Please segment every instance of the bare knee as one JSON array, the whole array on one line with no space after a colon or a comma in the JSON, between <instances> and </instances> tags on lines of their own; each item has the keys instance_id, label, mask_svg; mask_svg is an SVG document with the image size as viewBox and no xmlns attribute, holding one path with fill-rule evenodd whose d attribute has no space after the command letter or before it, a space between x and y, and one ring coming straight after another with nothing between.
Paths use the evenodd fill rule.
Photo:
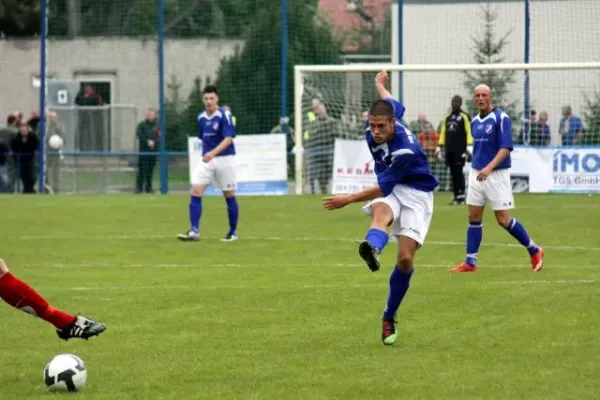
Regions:
<instances>
[{"instance_id":1,"label":"bare knee","mask_svg":"<svg viewBox=\"0 0 600 400\"><path fill-rule=\"evenodd\" d=\"M225 199L235 197L235 191L231 190L229 191L223 191L223 195Z\"/></svg>"},{"instance_id":2,"label":"bare knee","mask_svg":"<svg viewBox=\"0 0 600 400\"><path fill-rule=\"evenodd\" d=\"M391 224L393 220L393 213L391 209L387 204L383 203L376 203L371 206L372 212L372 222L371 227L376 228L381 230L385 230Z\"/></svg>"},{"instance_id":3,"label":"bare knee","mask_svg":"<svg viewBox=\"0 0 600 400\"><path fill-rule=\"evenodd\" d=\"M511 218L510 214L505 210L499 210L494 212L498 224L505 228L508 228L510 224Z\"/></svg>"},{"instance_id":4,"label":"bare knee","mask_svg":"<svg viewBox=\"0 0 600 400\"><path fill-rule=\"evenodd\" d=\"M473 206L469 205L468 208L468 215L469 221L482 221L483 217L484 207L478 206Z\"/></svg>"},{"instance_id":5,"label":"bare knee","mask_svg":"<svg viewBox=\"0 0 600 400\"><path fill-rule=\"evenodd\" d=\"M206 185L192 185L191 191L191 195L194 196L198 197L202 197L206 189Z\"/></svg>"},{"instance_id":6,"label":"bare knee","mask_svg":"<svg viewBox=\"0 0 600 400\"><path fill-rule=\"evenodd\" d=\"M9 270L5 263L1 258L0 261L0 277L4 275L9 272Z\"/></svg>"},{"instance_id":7,"label":"bare knee","mask_svg":"<svg viewBox=\"0 0 600 400\"><path fill-rule=\"evenodd\" d=\"M399 248L397 260L397 268L404 272L410 272L413 268L413 263L414 257L419 245L416 241L410 238L403 236L399 236Z\"/></svg>"}]
</instances>

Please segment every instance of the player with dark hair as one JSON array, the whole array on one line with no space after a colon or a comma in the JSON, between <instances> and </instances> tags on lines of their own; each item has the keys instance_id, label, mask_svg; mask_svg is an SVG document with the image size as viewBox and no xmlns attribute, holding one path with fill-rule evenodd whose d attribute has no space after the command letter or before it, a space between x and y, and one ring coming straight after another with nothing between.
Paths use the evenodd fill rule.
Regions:
<instances>
[{"instance_id":1,"label":"player with dark hair","mask_svg":"<svg viewBox=\"0 0 600 400\"><path fill-rule=\"evenodd\" d=\"M209 85L203 89L203 99L205 110L199 114L197 120L198 138L202 140L202 161L196 165L191 178L192 182L191 198L189 205L189 213L190 229L185 233L177 235L181 241L197 241L200 237L199 225L202 213L202 198L209 184L222 190L227 206L229 222L229 231L221 240L226 242L237 240L237 226L239 214L239 208L235 193L237 185L236 180L236 173L235 148L233 139L236 135L231 113L223 107L219 106L218 90L215 86Z\"/></svg>"},{"instance_id":2,"label":"player with dark hair","mask_svg":"<svg viewBox=\"0 0 600 400\"><path fill-rule=\"evenodd\" d=\"M510 216L509 211L514 208L514 199L510 177L511 158L509 153L513 150L512 136L512 123L510 117L502 110L492 105L493 97L491 89L486 85L478 85L475 89L474 99L480 113L472 119L471 130L474 142L473 157L469 178L467 198L469 225L467 232L466 258L464 262L451 270L455 272L475 272L477 257L482 238L482 221L485 205L489 203L494 212L497 222L503 227L528 250L533 271L536 272L542 270L544 250L532 241L522 224Z\"/></svg>"},{"instance_id":3,"label":"player with dark hair","mask_svg":"<svg viewBox=\"0 0 600 400\"><path fill-rule=\"evenodd\" d=\"M365 132L366 140L374 160L378 185L350 195L339 195L324 199L324 207L330 210L339 209L351 203L370 201L361 210L372 217L372 221L365 240L359 244L359 254L372 272L380 269L378 257L388 242L389 237L387 231L390 226L390 236L398 240L398 249L397 262L392 272L389 282L389 294L382 320L382 340L385 345L392 345L396 340L396 313L408 289L413 270L413 260L416 252L423 244L433 215L433 192L439 183L430 171L426 155L414 134L400 123L405 109L399 102L393 99L385 87L388 72L382 71L377 74L375 85L382 100L375 101L370 108Z\"/></svg>"},{"instance_id":4,"label":"player with dark hair","mask_svg":"<svg viewBox=\"0 0 600 400\"><path fill-rule=\"evenodd\" d=\"M26 283L13 275L9 270L4 261L0 259L0 298L10 305L20 310L45 320L56 327L59 338L66 340L73 338L89 339L91 337L96 336L105 331L106 326L83 316L76 316L52 307L43 297Z\"/></svg>"}]
</instances>

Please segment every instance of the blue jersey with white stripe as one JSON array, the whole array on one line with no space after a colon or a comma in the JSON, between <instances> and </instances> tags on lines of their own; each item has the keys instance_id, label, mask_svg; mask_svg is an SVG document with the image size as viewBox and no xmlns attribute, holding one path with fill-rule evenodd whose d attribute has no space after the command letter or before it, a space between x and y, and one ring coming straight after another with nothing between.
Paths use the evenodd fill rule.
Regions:
<instances>
[{"instance_id":1,"label":"blue jersey with white stripe","mask_svg":"<svg viewBox=\"0 0 600 400\"><path fill-rule=\"evenodd\" d=\"M395 125L395 132L390 140L378 145L374 140L368 122L365 132L366 140L375 163L375 171L379 187L386 196L391 193L396 185L402 184L424 192L432 192L439 184L438 180L431 174L427 158L420 144L413 133L397 121L401 120L404 113L404 107L394 99L384 99L393 105L396 120Z\"/></svg>"},{"instance_id":2,"label":"blue jersey with white stripe","mask_svg":"<svg viewBox=\"0 0 600 400\"><path fill-rule=\"evenodd\" d=\"M505 112L498 108L493 108L491 112L486 115L478 115L471 120L471 131L473 139L473 151L472 168L478 170L485 168L495 157L502 147L513 151L512 130L512 123L510 118ZM511 167L511 159L510 154L494 169L506 169Z\"/></svg>"},{"instance_id":3,"label":"blue jersey with white stripe","mask_svg":"<svg viewBox=\"0 0 600 400\"><path fill-rule=\"evenodd\" d=\"M222 141L226 137L235 137L235 129L233 125L231 113L220 106L219 109L209 116L206 111L204 111L198 115L197 121L198 127L198 138L202 140L202 151L203 155L215 149ZM220 153L216 156L236 155L234 143L232 143Z\"/></svg>"}]
</instances>

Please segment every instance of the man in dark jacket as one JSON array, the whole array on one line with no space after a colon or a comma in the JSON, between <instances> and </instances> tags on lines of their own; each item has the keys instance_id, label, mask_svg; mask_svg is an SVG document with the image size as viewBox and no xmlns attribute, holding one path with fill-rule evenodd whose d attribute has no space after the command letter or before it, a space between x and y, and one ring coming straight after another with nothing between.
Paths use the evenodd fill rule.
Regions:
<instances>
[{"instance_id":1,"label":"man in dark jacket","mask_svg":"<svg viewBox=\"0 0 600 400\"><path fill-rule=\"evenodd\" d=\"M12 142L11 148L13 153L18 176L23 184L23 193L35 193L34 187L36 180L36 169L35 167L36 153L38 149L38 140L36 135L30 132L30 126L25 122L21 122L19 125L19 132Z\"/></svg>"},{"instance_id":2,"label":"man in dark jacket","mask_svg":"<svg viewBox=\"0 0 600 400\"><path fill-rule=\"evenodd\" d=\"M472 146L473 141L471 131L471 119L469 115L462 110L462 98L456 94L451 100L451 112L442 119L440 135L436 152L439 158L441 155L442 147L445 151L445 159L451 173L454 198L450 204L460 205L465 204L465 178L463 173L463 169L466 161L471 161L472 150L468 149Z\"/></svg>"},{"instance_id":3,"label":"man in dark jacket","mask_svg":"<svg viewBox=\"0 0 600 400\"><path fill-rule=\"evenodd\" d=\"M138 167L136 183L136 193L140 193L144 192L149 193L153 193L152 185L153 173L156 162L156 151L159 135L156 118L156 112L151 109L147 110L146 119L140 122L137 127L136 133L139 143L139 153L154 153L152 154L140 154L138 160Z\"/></svg>"}]
</instances>

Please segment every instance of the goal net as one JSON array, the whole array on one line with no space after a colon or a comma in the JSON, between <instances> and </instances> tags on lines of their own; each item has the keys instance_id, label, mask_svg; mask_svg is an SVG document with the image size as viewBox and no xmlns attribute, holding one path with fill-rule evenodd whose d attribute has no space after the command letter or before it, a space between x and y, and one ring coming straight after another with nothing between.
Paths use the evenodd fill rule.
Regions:
<instances>
[{"instance_id":1,"label":"goal net","mask_svg":"<svg viewBox=\"0 0 600 400\"><path fill-rule=\"evenodd\" d=\"M520 64L414 65L368 64L336 65L308 65L295 67L295 92L296 194L347 193L360 190L375 183L371 156L363 141L368 108L377 97L374 78L379 70L386 69L388 73L399 72L402 79L402 90L396 91L399 82L388 82L388 91L401 93L400 99L406 108L402 123L417 136L428 157L432 171L440 181L439 191L452 191L449 170L444 161L435 157L442 120L450 110L451 97L458 95L463 98L463 110L472 116L476 113L472 93L476 84L485 83L494 91L494 105L506 111L513 120L513 141L517 145L539 148L553 146L589 146L598 150L600 141L600 62L584 63ZM565 123L568 108L573 116L581 117L582 129L565 134L559 130L572 122Z\"/></svg>"}]
</instances>

